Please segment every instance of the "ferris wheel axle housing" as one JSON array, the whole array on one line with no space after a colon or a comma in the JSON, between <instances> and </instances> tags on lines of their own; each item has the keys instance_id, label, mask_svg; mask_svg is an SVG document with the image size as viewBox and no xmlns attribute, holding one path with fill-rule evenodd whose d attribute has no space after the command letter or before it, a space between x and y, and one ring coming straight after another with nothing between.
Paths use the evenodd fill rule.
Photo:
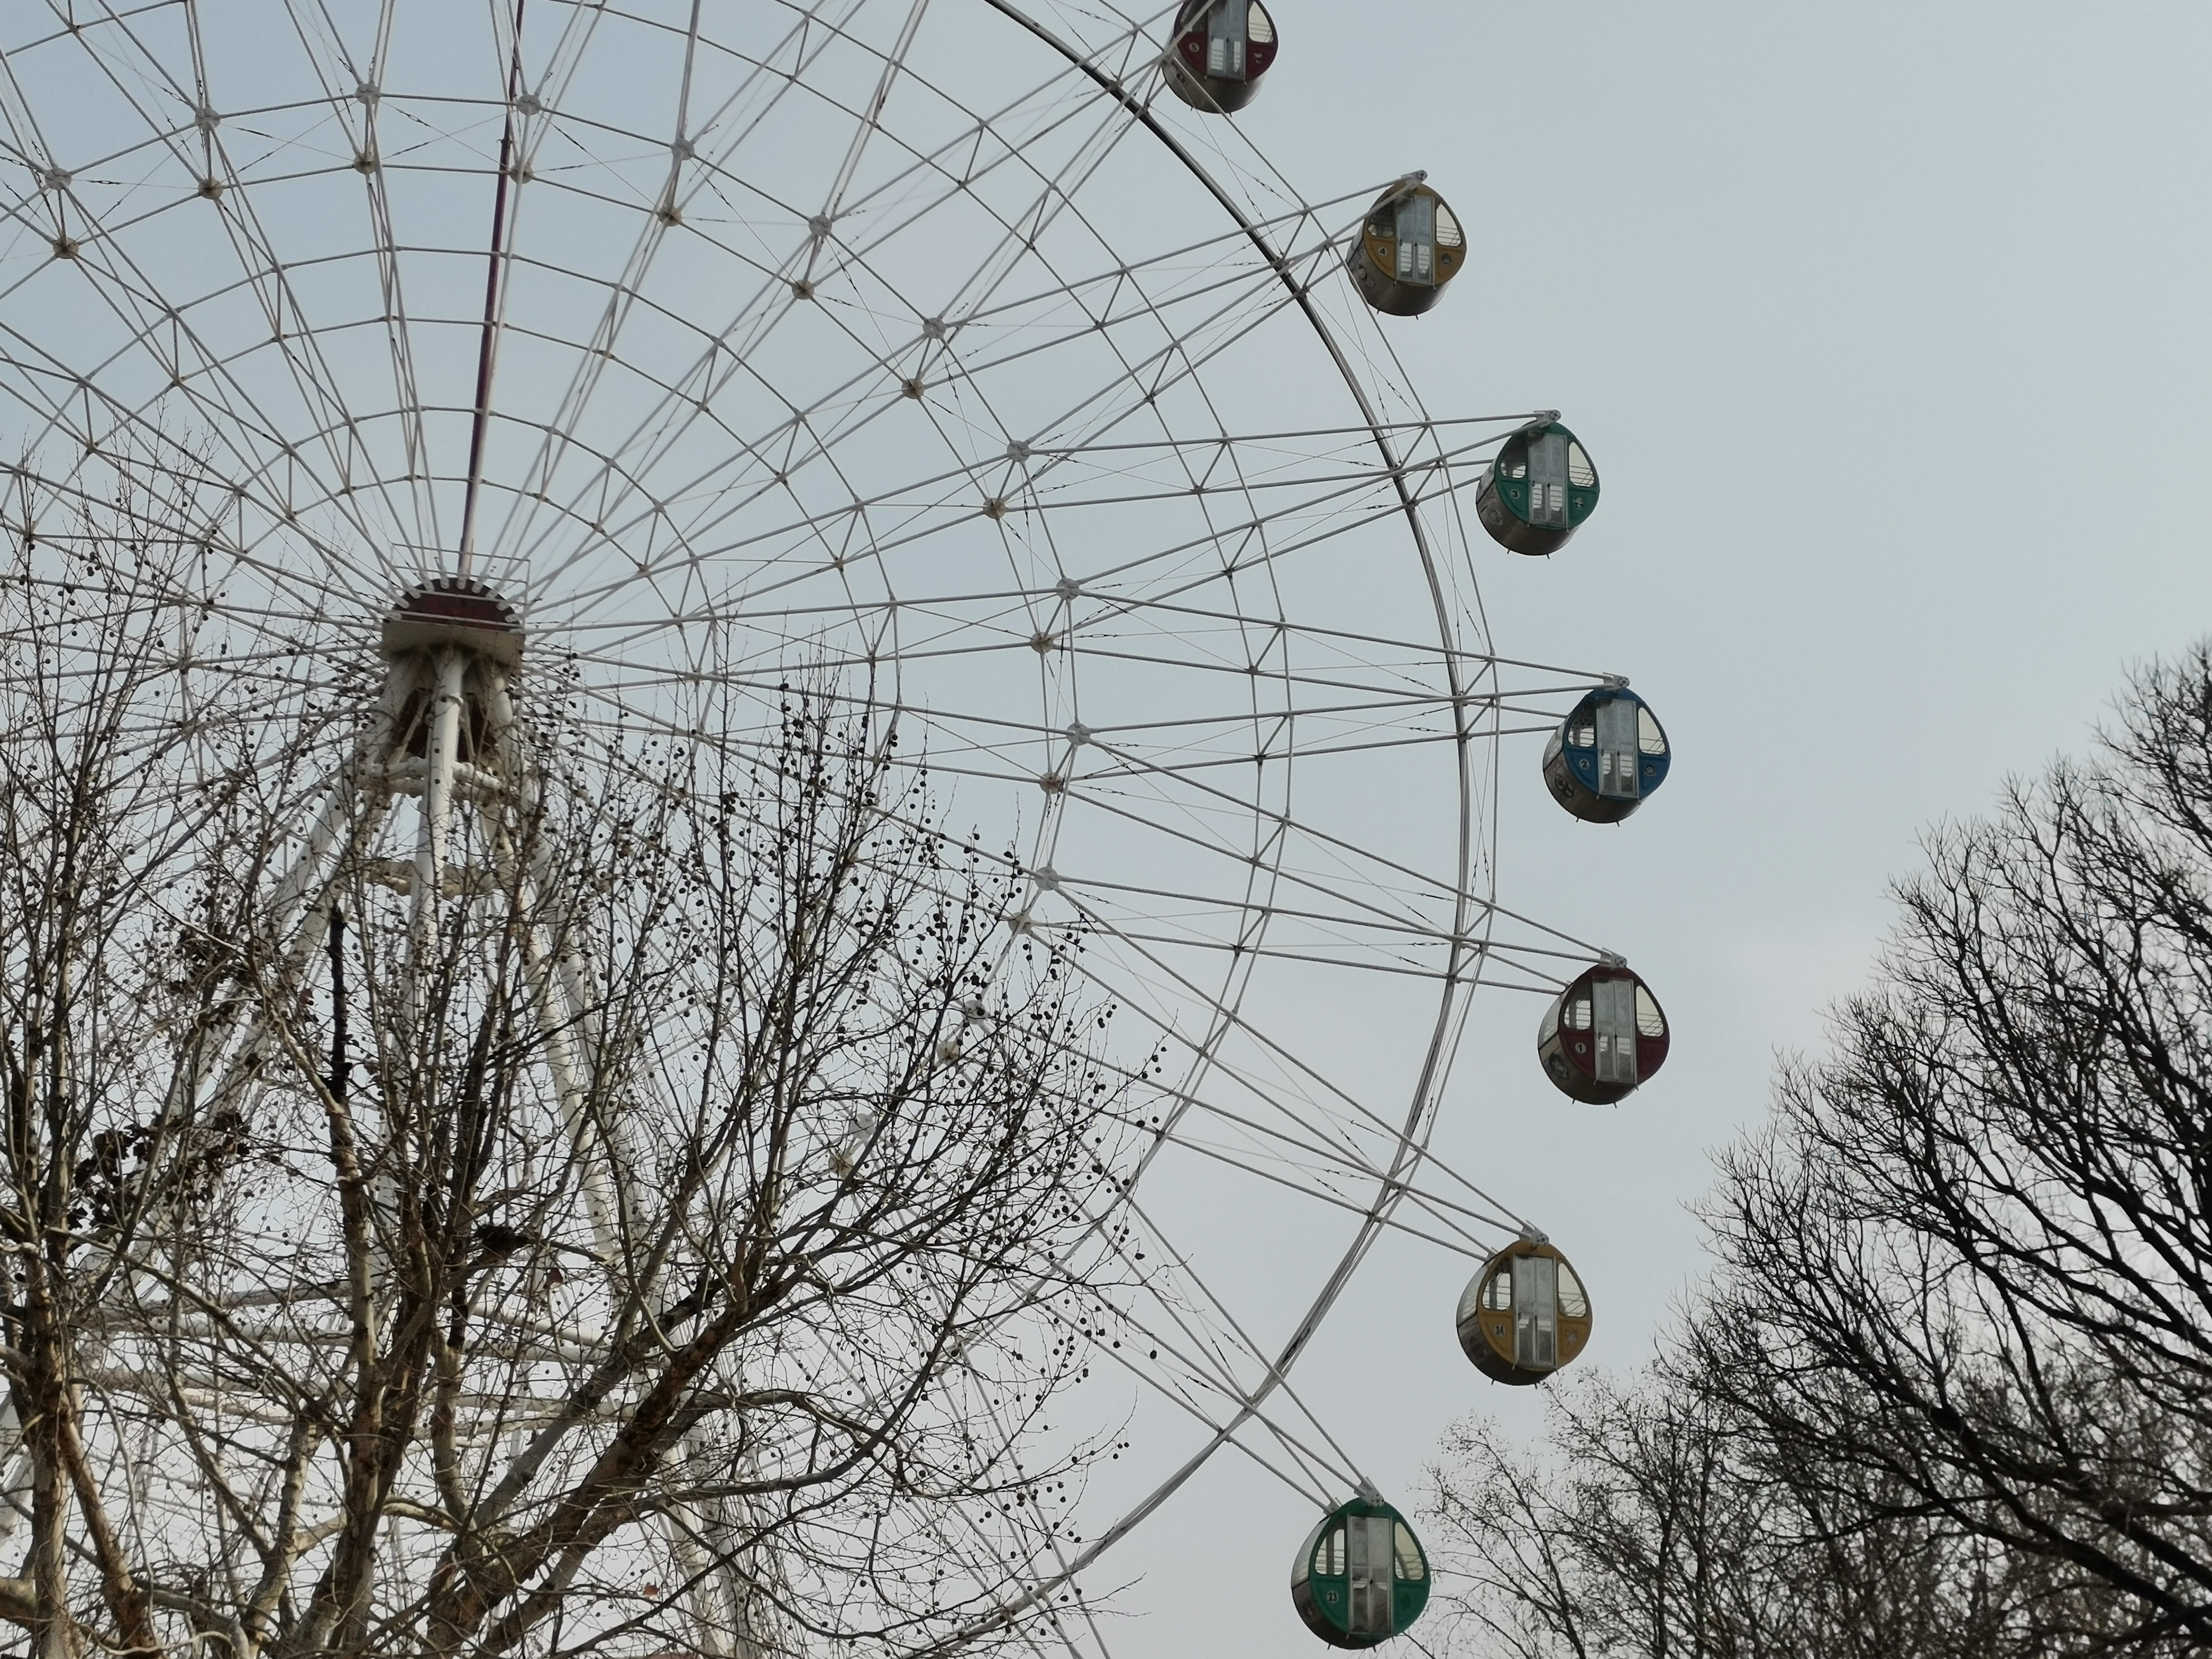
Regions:
<instances>
[{"instance_id":1,"label":"ferris wheel axle housing","mask_svg":"<svg viewBox=\"0 0 2212 1659\"><path fill-rule=\"evenodd\" d=\"M413 653L456 650L479 656L508 671L520 666L525 637L520 619L513 606L487 585L466 577L441 576L417 584L404 592L383 620L381 653L394 663Z\"/></svg>"},{"instance_id":2,"label":"ferris wheel axle housing","mask_svg":"<svg viewBox=\"0 0 2212 1659\"><path fill-rule=\"evenodd\" d=\"M422 763L421 811L412 881L414 903L411 930L417 961L430 960L439 898L446 889L458 770L495 755L508 714L505 677L520 664L524 634L514 608L485 584L469 577L446 575L419 582L404 592L383 620L380 645L390 667L385 693L386 764L407 756Z\"/></svg>"}]
</instances>

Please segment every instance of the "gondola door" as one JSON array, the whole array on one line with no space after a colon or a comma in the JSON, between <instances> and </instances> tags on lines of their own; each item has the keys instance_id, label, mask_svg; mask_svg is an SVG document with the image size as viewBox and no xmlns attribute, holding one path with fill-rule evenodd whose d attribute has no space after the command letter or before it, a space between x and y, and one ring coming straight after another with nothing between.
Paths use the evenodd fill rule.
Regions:
<instances>
[{"instance_id":1,"label":"gondola door","mask_svg":"<svg viewBox=\"0 0 2212 1659\"><path fill-rule=\"evenodd\" d=\"M1614 696L1599 704L1595 713L1595 736L1598 752L1598 794L1607 799L1633 800L1639 799L1639 705L1626 696Z\"/></svg>"},{"instance_id":2,"label":"gondola door","mask_svg":"<svg viewBox=\"0 0 2212 1659\"><path fill-rule=\"evenodd\" d=\"M1594 1002L1594 1075L1598 1084L1634 1086L1638 1081L1635 981L1626 977L1594 980L1591 988Z\"/></svg>"},{"instance_id":3,"label":"gondola door","mask_svg":"<svg viewBox=\"0 0 2212 1659\"><path fill-rule=\"evenodd\" d=\"M1350 1601L1348 1633L1355 1637L1386 1637L1394 1633L1393 1518L1388 1515L1353 1516L1348 1519L1350 1554L1349 1571Z\"/></svg>"},{"instance_id":4,"label":"gondola door","mask_svg":"<svg viewBox=\"0 0 2212 1659\"><path fill-rule=\"evenodd\" d=\"M1395 206L1396 276L1399 282L1432 286L1437 281L1436 247L1436 198L1416 191L1401 198Z\"/></svg>"},{"instance_id":5,"label":"gondola door","mask_svg":"<svg viewBox=\"0 0 2212 1659\"><path fill-rule=\"evenodd\" d=\"M1237 80L1248 79L1247 63L1249 0L1218 0L1208 15L1206 62L1206 74L1217 77Z\"/></svg>"},{"instance_id":6,"label":"gondola door","mask_svg":"<svg viewBox=\"0 0 2212 1659\"><path fill-rule=\"evenodd\" d=\"M1533 527L1571 529L1568 495L1570 436L1561 431L1549 430L1530 434L1527 443L1529 496L1528 521Z\"/></svg>"},{"instance_id":7,"label":"gondola door","mask_svg":"<svg viewBox=\"0 0 2212 1659\"><path fill-rule=\"evenodd\" d=\"M1512 1263L1516 1366L1532 1370L1550 1371L1558 1368L1558 1304L1556 1261L1549 1255L1531 1255L1515 1257Z\"/></svg>"}]
</instances>

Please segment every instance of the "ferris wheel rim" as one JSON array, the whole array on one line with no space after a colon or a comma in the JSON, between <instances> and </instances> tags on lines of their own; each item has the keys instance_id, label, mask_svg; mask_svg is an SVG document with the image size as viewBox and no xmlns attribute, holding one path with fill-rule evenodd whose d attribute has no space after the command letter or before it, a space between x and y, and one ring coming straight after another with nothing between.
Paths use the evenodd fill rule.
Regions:
<instances>
[{"instance_id":1,"label":"ferris wheel rim","mask_svg":"<svg viewBox=\"0 0 2212 1659\"><path fill-rule=\"evenodd\" d=\"M1493 776L1498 737L1474 734L1462 726L1453 744L1459 796L1458 877L1450 961L1443 971L1439 1007L1389 1169L1380 1179L1365 1219L1288 1342L1268 1364L1260 1391L1231 1427L1219 1431L1188 1468L1110 1537L1085 1553L1084 1565L1164 1501L1237 1431L1283 1382L1408 1191L1405 1177L1424 1156L1457 1030L1474 987L1466 964L1480 960L1498 914L1493 904L1479 902L1474 893L1475 844L1483 836L1471 750L1487 742ZM1428 580L1454 703L1462 704L1470 693L1461 675L1466 662L1439 586L1438 561L1406 482L1406 468L1389 432L1340 342L1278 250L1212 175L1120 80L1100 80L1103 72L1006 0L986 0L989 7L1048 41L1122 105L1198 179L1271 264L1331 356L1388 467ZM1209 1057L1219 1045L1211 1036L1197 1045Z\"/></svg>"},{"instance_id":2,"label":"ferris wheel rim","mask_svg":"<svg viewBox=\"0 0 2212 1659\"><path fill-rule=\"evenodd\" d=\"M1424 1155L1434 1109L1455 1028L1469 997L1458 982L1459 945L1454 944L1454 965L1446 970L1444 992L1391 1168L1378 1182L1376 1198L1352 1241L1245 1405L1193 1455L1064 1569L1060 1582L1071 1579L1166 1502L1252 1419L1310 1343L1405 1195L1400 1177ZM1435 556L1385 425L1337 339L1285 259L1212 173L1126 87L1010 0L984 2L1058 52L1132 116L1196 179L1267 259L1328 352L1365 420L1393 477L1407 523L1429 580L1455 702L1467 695L1460 681L1449 617L1436 579ZM1472 819L1476 809L1464 743L1456 747L1461 826L1459 861L1462 876L1455 932L1464 929L1470 906L1465 876L1472 868ZM1492 912L1484 906L1486 939Z\"/></svg>"}]
</instances>

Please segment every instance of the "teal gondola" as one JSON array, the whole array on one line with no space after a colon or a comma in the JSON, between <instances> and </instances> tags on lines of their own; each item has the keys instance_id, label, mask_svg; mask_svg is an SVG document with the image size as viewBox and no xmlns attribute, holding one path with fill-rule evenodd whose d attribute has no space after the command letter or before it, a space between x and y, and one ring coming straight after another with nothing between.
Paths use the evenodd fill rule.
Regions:
<instances>
[{"instance_id":1,"label":"teal gondola","mask_svg":"<svg viewBox=\"0 0 2212 1659\"><path fill-rule=\"evenodd\" d=\"M1492 538L1510 551L1534 556L1548 555L1562 547L1594 512L1600 495L1599 477L1585 448L1571 430L1555 421L1540 421L1508 437L1482 478L1476 496L1477 516Z\"/></svg>"},{"instance_id":2,"label":"teal gondola","mask_svg":"<svg viewBox=\"0 0 2212 1659\"><path fill-rule=\"evenodd\" d=\"M1408 1628L1421 1614L1430 1594L1431 1574L1424 1550L1401 1515L1370 1491L1330 1511L1304 1540L1292 1569L1291 1589L1295 1607L1307 1627L1333 1646L1351 1649L1371 1647Z\"/></svg>"}]
</instances>

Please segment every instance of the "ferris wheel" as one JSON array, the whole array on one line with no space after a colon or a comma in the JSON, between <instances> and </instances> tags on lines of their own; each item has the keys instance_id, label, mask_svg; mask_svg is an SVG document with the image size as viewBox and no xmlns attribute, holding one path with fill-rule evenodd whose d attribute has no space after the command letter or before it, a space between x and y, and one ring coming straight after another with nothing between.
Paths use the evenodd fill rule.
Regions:
<instances>
[{"instance_id":1,"label":"ferris wheel","mask_svg":"<svg viewBox=\"0 0 2212 1659\"><path fill-rule=\"evenodd\" d=\"M1046 1551L1001 1571L981 1541L963 1570L988 1590L948 1643L988 1627L1049 1649L1104 1647L1073 1586L1225 1452L1278 1474L1299 1614L1336 1645L1372 1646L1419 1616L1429 1570L1404 1516L1360 1473L1358 1432L1306 1409L1294 1373L1387 1230L1436 1247L1438 1306L1484 1375L1534 1382L1577 1356L1591 1329L1588 1292L1533 1222L1433 1156L1429 1143L1473 997L1519 990L1542 1017L1532 1064L1575 1100L1617 1102L1664 1062L1667 1018L1626 963L1534 920L1498 890L1493 834L1500 793L1543 787L1576 818L1617 822L1665 781L1668 738L1618 676L1513 660L1493 642L1474 580L1483 558L1558 551L1597 506L1597 471L1554 410L1431 416L1393 347L1404 319L1446 300L1471 251L1437 180L1388 171L1338 200L1308 201L1234 125L1294 38L1258 0L1188 0L1157 12L1038 0L497 1L489 7L270 0L76 9L58 2L0 23L7 226L0 239L0 419L25 480L91 501L158 474L201 571L203 609L252 672L385 709L374 763L414 780L349 830L350 750L297 797L300 852L275 897L312 975L337 860L385 854L417 930L433 926L501 730L556 700L593 738L696 739L702 698L726 711L732 742L771 747L797 687L879 737L1007 884L997 951L1072 940L1071 970L1114 1019L1108 1061L1142 1086L1080 1248L1101 1293L1087 1374L1056 1410L1145 1421L1109 1505L1052 1531ZM1277 1219L1285 1244L1262 1285L1208 1239L1212 1215L1240 1206ZM622 1195L582 1184L577 1226L606 1241ZM580 1019L589 993L549 966L544 1006ZM702 1650L744 1652L748 1638L697 1608Z\"/></svg>"}]
</instances>

